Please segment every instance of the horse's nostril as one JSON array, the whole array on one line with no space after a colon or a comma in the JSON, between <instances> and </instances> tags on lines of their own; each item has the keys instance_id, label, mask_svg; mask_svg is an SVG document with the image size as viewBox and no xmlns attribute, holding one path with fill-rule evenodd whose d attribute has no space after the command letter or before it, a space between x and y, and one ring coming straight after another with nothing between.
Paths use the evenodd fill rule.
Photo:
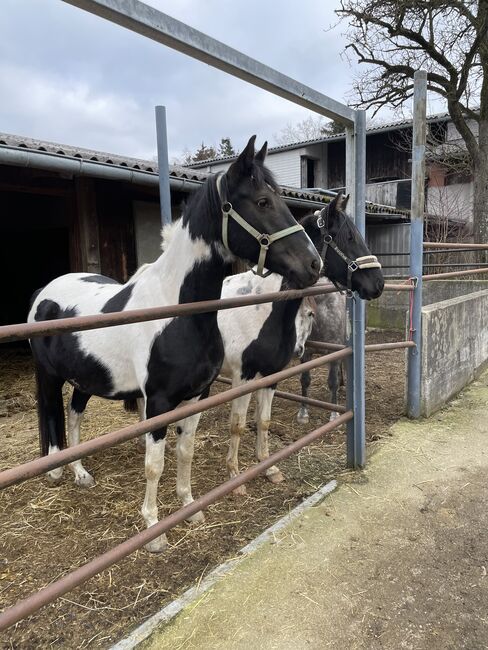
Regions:
<instances>
[{"instance_id":1,"label":"horse's nostril","mask_svg":"<svg viewBox=\"0 0 488 650\"><path fill-rule=\"evenodd\" d=\"M316 258L314 258L311 265L313 270L316 271L320 270L320 261Z\"/></svg>"}]
</instances>

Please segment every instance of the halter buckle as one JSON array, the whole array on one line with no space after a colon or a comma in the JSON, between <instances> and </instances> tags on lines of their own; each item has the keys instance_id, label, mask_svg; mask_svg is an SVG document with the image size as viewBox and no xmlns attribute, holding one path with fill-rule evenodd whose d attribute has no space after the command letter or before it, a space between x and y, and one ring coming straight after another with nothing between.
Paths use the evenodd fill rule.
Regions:
<instances>
[{"instance_id":1,"label":"halter buckle","mask_svg":"<svg viewBox=\"0 0 488 650\"><path fill-rule=\"evenodd\" d=\"M331 243L333 239L331 235L329 234L328 234L324 236L324 242L328 244L330 244Z\"/></svg>"},{"instance_id":2,"label":"halter buckle","mask_svg":"<svg viewBox=\"0 0 488 650\"><path fill-rule=\"evenodd\" d=\"M230 213L230 212L233 208L232 204L228 201L226 201L226 202L222 204L221 208L224 213Z\"/></svg>"},{"instance_id":3,"label":"halter buckle","mask_svg":"<svg viewBox=\"0 0 488 650\"><path fill-rule=\"evenodd\" d=\"M259 243L262 248L269 249L269 247L271 243L270 239L270 235L263 233L257 238Z\"/></svg>"},{"instance_id":4,"label":"halter buckle","mask_svg":"<svg viewBox=\"0 0 488 650\"><path fill-rule=\"evenodd\" d=\"M356 262L357 261L351 261L348 265L348 269L352 272L354 272L360 268Z\"/></svg>"},{"instance_id":5,"label":"halter buckle","mask_svg":"<svg viewBox=\"0 0 488 650\"><path fill-rule=\"evenodd\" d=\"M320 215L317 220L317 225L320 229L324 227L325 227L325 222L322 216Z\"/></svg>"}]
</instances>

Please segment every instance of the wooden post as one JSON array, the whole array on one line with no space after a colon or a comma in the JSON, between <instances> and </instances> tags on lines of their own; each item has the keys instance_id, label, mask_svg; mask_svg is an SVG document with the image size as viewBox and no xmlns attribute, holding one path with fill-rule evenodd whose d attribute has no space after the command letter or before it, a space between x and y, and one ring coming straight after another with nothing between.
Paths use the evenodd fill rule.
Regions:
<instances>
[{"instance_id":1,"label":"wooden post","mask_svg":"<svg viewBox=\"0 0 488 650\"><path fill-rule=\"evenodd\" d=\"M93 178L77 177L75 180L75 187L76 203L80 237L80 247L83 272L100 273L101 269L99 241L99 232L95 188Z\"/></svg>"}]
</instances>

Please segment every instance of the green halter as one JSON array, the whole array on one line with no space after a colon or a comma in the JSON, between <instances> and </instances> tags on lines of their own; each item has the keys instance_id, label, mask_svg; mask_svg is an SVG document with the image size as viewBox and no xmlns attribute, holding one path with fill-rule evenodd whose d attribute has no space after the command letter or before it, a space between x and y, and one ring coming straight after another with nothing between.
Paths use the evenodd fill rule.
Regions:
<instances>
[{"instance_id":1,"label":"green halter","mask_svg":"<svg viewBox=\"0 0 488 650\"><path fill-rule=\"evenodd\" d=\"M275 241L304 229L301 225L297 224L284 229L272 234L261 233L252 226L239 215L233 208L232 204L228 201L223 201L221 190L221 184L222 174L217 177L217 189L219 197L222 203L221 208L223 216L222 231L222 240L225 248L231 252L228 242L228 220L230 215L238 224L257 240L260 246L260 250L256 272L252 268L254 274L264 277L269 275L272 271L263 272L267 252L271 244Z\"/></svg>"}]
</instances>

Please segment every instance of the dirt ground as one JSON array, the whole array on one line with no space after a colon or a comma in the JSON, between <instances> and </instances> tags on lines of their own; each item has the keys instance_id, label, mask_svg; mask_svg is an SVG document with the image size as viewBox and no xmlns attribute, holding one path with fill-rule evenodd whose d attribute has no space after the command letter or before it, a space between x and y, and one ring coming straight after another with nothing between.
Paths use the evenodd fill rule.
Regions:
<instances>
[{"instance_id":1,"label":"dirt ground","mask_svg":"<svg viewBox=\"0 0 488 650\"><path fill-rule=\"evenodd\" d=\"M205 524L178 527L168 533L170 547L165 554L155 556L141 550L0 636L0 648L106 648L222 562L328 480L345 472L345 434L339 431L280 464L287 481L275 486L261 478L248 485L248 497L229 497L208 508ZM139 513L144 492L143 456L136 453L133 440L89 458L86 464L98 483L88 492L75 487L68 469L59 487L49 487L42 476L0 492L0 609L10 605L141 530L143 523ZM38 449L34 386L29 352L3 348L0 358L0 470L37 457ZM367 431L371 441L382 439L402 413L404 382L404 350L367 354ZM228 405L204 414L199 428L193 475L193 495L199 495L226 479L225 456L228 439ZM297 404L275 399L270 449L285 445L323 422L324 413L312 408L309 426L296 424ZM89 404L82 431L82 439L94 437L134 421L136 416L124 412L119 404L93 399ZM179 507L174 493L175 477L174 439L170 434L165 471L159 489L160 517ZM248 436L242 441L241 468L254 463L252 423ZM325 399L325 370L315 371L310 396ZM398 340L398 332L369 332L368 343ZM299 393L299 380L293 377L279 387ZM378 442L370 442L371 451Z\"/></svg>"},{"instance_id":2,"label":"dirt ground","mask_svg":"<svg viewBox=\"0 0 488 650\"><path fill-rule=\"evenodd\" d=\"M320 504L308 510L242 562L168 624L160 626L143 645L144 650L217 650L258 648L265 650L482 650L488 648L488 519L487 504L488 371L439 413L426 420L410 421L403 419L390 428L391 437L377 443L377 449L363 472L340 476L338 488Z\"/></svg>"}]
</instances>

